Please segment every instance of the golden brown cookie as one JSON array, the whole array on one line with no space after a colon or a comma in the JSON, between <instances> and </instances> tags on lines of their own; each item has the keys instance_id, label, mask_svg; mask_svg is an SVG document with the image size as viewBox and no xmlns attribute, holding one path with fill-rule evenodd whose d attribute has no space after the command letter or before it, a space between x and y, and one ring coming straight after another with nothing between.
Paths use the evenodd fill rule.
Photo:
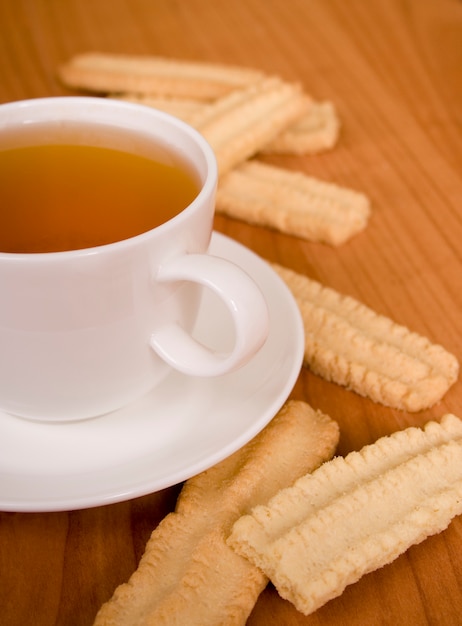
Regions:
<instances>
[{"instance_id":1,"label":"golden brown cookie","mask_svg":"<svg viewBox=\"0 0 462 626\"><path fill-rule=\"evenodd\" d=\"M266 145L305 114L310 105L310 100L303 92L298 84L287 83L273 76L258 82L244 89L234 91L208 106L204 115L196 125L215 151L221 176L260 151Z\"/></svg>"},{"instance_id":2,"label":"golden brown cookie","mask_svg":"<svg viewBox=\"0 0 462 626\"><path fill-rule=\"evenodd\" d=\"M318 180L305 174L254 161L249 161L234 169L220 179L217 195L216 206L217 211L230 217L258 225L272 228L284 233L317 242L340 245L365 228L370 215L370 204L366 195L336 185Z\"/></svg>"},{"instance_id":3,"label":"golden brown cookie","mask_svg":"<svg viewBox=\"0 0 462 626\"><path fill-rule=\"evenodd\" d=\"M457 358L442 347L377 313L351 297L343 295L305 276L278 265L273 265L275 270L287 284L299 305L305 329L305 364L311 371L327 380L344 386L376 402L395 408L410 411L418 411L431 406L441 399L458 377L459 365Z\"/></svg>"},{"instance_id":4,"label":"golden brown cookie","mask_svg":"<svg viewBox=\"0 0 462 626\"><path fill-rule=\"evenodd\" d=\"M322 102L313 101L306 114L300 120L290 127L264 148L263 152L273 154L292 154L296 155L313 154L332 149L337 143L340 131L340 121L333 103L328 101Z\"/></svg>"},{"instance_id":5,"label":"golden brown cookie","mask_svg":"<svg viewBox=\"0 0 462 626\"><path fill-rule=\"evenodd\" d=\"M257 70L232 65L172 59L155 56L144 56L90 52L74 56L59 68L59 76L63 83L69 87L87 90L98 93L107 93L130 92L138 94L151 94L201 100L214 100L233 90L247 86L263 78L263 73Z\"/></svg>"},{"instance_id":6,"label":"golden brown cookie","mask_svg":"<svg viewBox=\"0 0 462 626\"><path fill-rule=\"evenodd\" d=\"M446 528L454 516L462 514L462 421L452 415L446 415L440 424L431 421L423 430L412 428L396 433L345 457L337 457L311 474L301 478L292 486L281 491L264 506L258 506L250 514L239 519L234 526L228 542L235 550L265 572L283 597L291 601L304 614L310 614L329 600L340 595L347 585L354 583L363 575L391 562L411 546Z\"/></svg>"},{"instance_id":7,"label":"golden brown cookie","mask_svg":"<svg viewBox=\"0 0 462 626\"><path fill-rule=\"evenodd\" d=\"M243 448L212 468L187 481L180 494L175 512L168 515L153 532L138 568L127 583L120 586L110 601L103 606L96 617L95 626L128 626L167 625L210 626L218 624L244 625L260 593L267 584L267 576L227 546L226 539L234 522L257 504L265 502L280 489L291 484L303 474L313 470L334 454L339 434L337 424L325 415L298 401L289 401L263 431Z\"/></svg>"}]
</instances>

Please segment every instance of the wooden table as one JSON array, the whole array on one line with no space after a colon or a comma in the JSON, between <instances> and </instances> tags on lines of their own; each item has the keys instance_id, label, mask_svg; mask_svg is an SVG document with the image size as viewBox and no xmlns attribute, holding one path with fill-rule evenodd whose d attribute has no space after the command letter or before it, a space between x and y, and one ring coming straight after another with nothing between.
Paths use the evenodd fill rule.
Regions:
<instances>
[{"instance_id":1,"label":"wooden table","mask_svg":"<svg viewBox=\"0 0 462 626\"><path fill-rule=\"evenodd\" d=\"M70 93L57 82L56 67L74 54L88 50L148 54L249 65L301 82L315 98L333 100L343 123L339 144L332 152L301 158L279 158L272 161L368 193L373 205L373 216L366 231L339 248L311 243L217 216L216 229L238 240L265 258L283 263L359 300L449 349L462 360L462 3L454 0L217 0L0 0L0 101ZM175 503L179 486L126 502L80 511L0 514L0 623L4 626L90 625L100 606L135 569L150 532ZM303 616L268 586L248 620L248 625L454 625L462 623L462 522L459 517L442 533L413 548L390 565L367 576L308 618ZM331 415L341 426L340 454L344 454L393 431L453 412L462 416L462 385L458 381L437 406L414 415L377 405L303 370L292 394Z\"/></svg>"}]
</instances>

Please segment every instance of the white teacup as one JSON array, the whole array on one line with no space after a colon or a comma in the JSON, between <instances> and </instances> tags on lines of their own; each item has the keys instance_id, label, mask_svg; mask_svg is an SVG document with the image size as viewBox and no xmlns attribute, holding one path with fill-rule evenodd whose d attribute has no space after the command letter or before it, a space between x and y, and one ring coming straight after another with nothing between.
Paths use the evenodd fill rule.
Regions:
<instances>
[{"instance_id":1,"label":"white teacup","mask_svg":"<svg viewBox=\"0 0 462 626\"><path fill-rule=\"evenodd\" d=\"M260 290L245 272L230 262L207 254L212 231L217 170L213 152L201 135L181 121L160 111L126 103L96 98L65 97L30 100L0 106L0 151L5 147L4 138L18 130L27 146L29 129L48 123L65 128L67 123L85 130L90 124L98 139L111 136L116 142L119 133L143 137L144 145L160 146L179 155L198 180L199 193L191 203L175 216L159 226L130 238L94 247L54 252L0 252L0 410L34 420L60 421L84 419L111 412L134 401L157 385L172 368L191 376L218 376L243 366L262 347L268 332L268 311ZM223 300L233 319L235 330L234 346L228 354L215 353L213 346L202 346L191 335L197 314L203 286L212 289ZM0 211L15 211L14 206L0 206ZM50 141L59 141L59 128L51 137ZM95 141L92 135L81 141Z\"/></svg>"}]
</instances>

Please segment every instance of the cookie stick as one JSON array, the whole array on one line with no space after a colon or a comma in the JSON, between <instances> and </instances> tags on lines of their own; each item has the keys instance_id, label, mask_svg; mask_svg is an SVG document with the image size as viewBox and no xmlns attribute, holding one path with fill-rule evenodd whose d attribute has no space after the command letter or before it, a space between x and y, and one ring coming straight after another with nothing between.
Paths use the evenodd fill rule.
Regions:
<instances>
[{"instance_id":1,"label":"cookie stick","mask_svg":"<svg viewBox=\"0 0 462 626\"><path fill-rule=\"evenodd\" d=\"M295 297L301 312L305 330L305 350L304 361L311 371L325 379L347 387L359 394L384 405L413 412L422 410L431 406L441 399L458 377L459 365L457 358L442 347L377 313L353 298L342 294L290 269L274 264L273 268L283 278Z\"/></svg>"},{"instance_id":2,"label":"cookie stick","mask_svg":"<svg viewBox=\"0 0 462 626\"><path fill-rule=\"evenodd\" d=\"M223 175L234 167L257 153L284 130L303 116L308 111L312 100L304 93L299 85L285 82L276 77L269 77L254 83L245 88L234 90L229 94L210 103L197 105L191 99L183 101L175 100L171 102L165 99L157 101L163 109L173 114L180 114L181 118L195 127L208 140L215 152L217 158L220 174ZM146 103L150 106L156 103L155 98L127 96L132 101ZM122 95L123 100L128 98Z\"/></svg>"},{"instance_id":3,"label":"cookie stick","mask_svg":"<svg viewBox=\"0 0 462 626\"><path fill-rule=\"evenodd\" d=\"M291 155L316 154L333 148L338 141L340 126L340 122L332 102L317 102L312 99L305 114L268 144L262 147L260 152L271 154L286 154ZM156 108L176 116L195 127L199 127L202 121L206 119L215 102L206 102L192 98L184 98L164 97L154 94L121 93L108 95L113 98Z\"/></svg>"},{"instance_id":4,"label":"cookie stick","mask_svg":"<svg viewBox=\"0 0 462 626\"><path fill-rule=\"evenodd\" d=\"M169 625L210 626L220 623L230 626L244 625L260 593L267 583L267 578L256 568L226 545L226 538L234 522L242 514L250 511L254 505L265 502L281 488L290 484L304 473L311 471L333 455L338 441L338 425L327 416L314 410L303 402L289 401L272 421L259 435L240 450L214 467L187 481L180 494L175 512L168 515L153 532L138 568L127 583L120 586L115 592L111 600L102 607L95 620L95 626Z\"/></svg>"},{"instance_id":5,"label":"cookie stick","mask_svg":"<svg viewBox=\"0 0 462 626\"><path fill-rule=\"evenodd\" d=\"M237 167L221 178L217 194L216 207L217 211L233 218L272 228L284 233L315 242L321 242L336 246L343 244L366 227L371 212L369 200L364 194L313 178L301 172L297 172L254 161L249 161Z\"/></svg>"},{"instance_id":6,"label":"cookie stick","mask_svg":"<svg viewBox=\"0 0 462 626\"><path fill-rule=\"evenodd\" d=\"M86 52L72 57L69 61L61 66L58 73L61 80L66 86L101 93L133 92L139 94L152 94L204 100L212 100L220 97L235 89L242 88L262 79L265 74L254 69L231 65L174 59L155 56L130 55L95 52Z\"/></svg>"},{"instance_id":7,"label":"cookie stick","mask_svg":"<svg viewBox=\"0 0 462 626\"><path fill-rule=\"evenodd\" d=\"M310 108L304 116L263 148L262 152L270 154L291 154L295 155L316 154L331 149L337 144L340 131L340 121L333 103L329 101L319 102L312 101Z\"/></svg>"},{"instance_id":8,"label":"cookie stick","mask_svg":"<svg viewBox=\"0 0 462 626\"><path fill-rule=\"evenodd\" d=\"M254 84L247 88L235 91L206 108L206 115L195 126L210 143L216 155L221 176L257 153L284 130L303 116L309 108L311 100L303 92L299 84L287 83L276 77L271 77Z\"/></svg>"},{"instance_id":9,"label":"cookie stick","mask_svg":"<svg viewBox=\"0 0 462 626\"><path fill-rule=\"evenodd\" d=\"M288 599L305 615L311 614L329 600L340 595L347 585L354 583L363 575L391 562L411 546L446 528L453 518L462 513L462 421L452 415L446 415L440 423L430 422L423 431L413 428L393 434L343 458L339 457L323 465L312 474L301 478L291 487L282 490L264 506L258 506L250 514L238 519L227 542L240 554L247 558L266 573L284 598Z\"/></svg>"}]
</instances>

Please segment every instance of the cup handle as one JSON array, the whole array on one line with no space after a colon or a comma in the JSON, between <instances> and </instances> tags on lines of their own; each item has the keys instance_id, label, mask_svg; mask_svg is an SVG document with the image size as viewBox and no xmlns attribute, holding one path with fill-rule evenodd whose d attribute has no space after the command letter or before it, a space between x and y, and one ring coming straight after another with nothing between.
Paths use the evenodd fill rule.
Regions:
<instances>
[{"instance_id":1,"label":"cup handle","mask_svg":"<svg viewBox=\"0 0 462 626\"><path fill-rule=\"evenodd\" d=\"M176 258L167 262L160 268L156 280L162 282L187 280L199 283L215 292L227 306L234 324L235 334L235 345L229 353L222 354L211 351L196 340L177 323L164 324L151 335L150 344L156 353L173 368L188 375L212 377L234 371L249 361L265 342L269 328L269 317L267 305L262 293L253 280L241 269L230 261L210 255L191 254Z\"/></svg>"}]
</instances>

